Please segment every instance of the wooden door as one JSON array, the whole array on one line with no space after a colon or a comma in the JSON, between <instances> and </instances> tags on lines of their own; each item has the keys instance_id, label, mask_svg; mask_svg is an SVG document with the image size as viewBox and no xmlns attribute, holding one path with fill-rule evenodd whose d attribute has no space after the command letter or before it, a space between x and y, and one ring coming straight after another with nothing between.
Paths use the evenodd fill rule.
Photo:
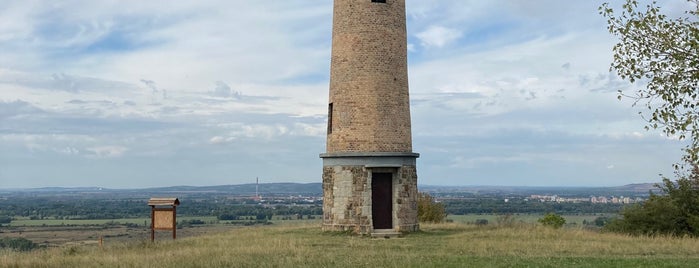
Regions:
<instances>
[{"instance_id":1,"label":"wooden door","mask_svg":"<svg viewBox=\"0 0 699 268\"><path fill-rule=\"evenodd\" d=\"M373 229L392 229L392 209L393 205L392 190L392 173L372 173L372 207Z\"/></svg>"}]
</instances>

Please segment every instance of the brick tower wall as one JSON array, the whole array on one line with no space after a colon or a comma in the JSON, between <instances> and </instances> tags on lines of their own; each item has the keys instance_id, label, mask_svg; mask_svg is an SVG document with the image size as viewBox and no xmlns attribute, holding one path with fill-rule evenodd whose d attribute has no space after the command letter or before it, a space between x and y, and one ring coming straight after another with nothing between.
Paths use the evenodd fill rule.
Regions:
<instances>
[{"instance_id":1,"label":"brick tower wall","mask_svg":"<svg viewBox=\"0 0 699 268\"><path fill-rule=\"evenodd\" d=\"M334 0L333 34L328 122L327 153L358 152L412 152L407 65L407 52L405 0L387 0L383 4L369 0Z\"/></svg>"}]
</instances>

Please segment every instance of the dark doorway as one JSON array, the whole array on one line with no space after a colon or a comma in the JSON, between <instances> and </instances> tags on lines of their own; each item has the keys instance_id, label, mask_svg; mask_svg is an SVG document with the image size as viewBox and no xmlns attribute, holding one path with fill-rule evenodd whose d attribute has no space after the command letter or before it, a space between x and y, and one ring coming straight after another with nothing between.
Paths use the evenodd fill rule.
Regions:
<instances>
[{"instance_id":1,"label":"dark doorway","mask_svg":"<svg viewBox=\"0 0 699 268\"><path fill-rule=\"evenodd\" d=\"M373 229L392 229L392 208L393 204L392 197L392 173L372 173L372 207Z\"/></svg>"}]
</instances>

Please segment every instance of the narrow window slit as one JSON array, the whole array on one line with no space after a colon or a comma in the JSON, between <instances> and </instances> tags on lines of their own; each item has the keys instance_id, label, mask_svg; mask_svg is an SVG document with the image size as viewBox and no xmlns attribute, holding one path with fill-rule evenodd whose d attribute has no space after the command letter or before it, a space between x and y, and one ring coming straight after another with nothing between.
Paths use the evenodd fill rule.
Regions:
<instances>
[{"instance_id":1,"label":"narrow window slit","mask_svg":"<svg viewBox=\"0 0 699 268\"><path fill-rule=\"evenodd\" d=\"M333 107L333 103L330 103L328 107L328 120L327 133L330 134L332 133L332 123Z\"/></svg>"}]
</instances>

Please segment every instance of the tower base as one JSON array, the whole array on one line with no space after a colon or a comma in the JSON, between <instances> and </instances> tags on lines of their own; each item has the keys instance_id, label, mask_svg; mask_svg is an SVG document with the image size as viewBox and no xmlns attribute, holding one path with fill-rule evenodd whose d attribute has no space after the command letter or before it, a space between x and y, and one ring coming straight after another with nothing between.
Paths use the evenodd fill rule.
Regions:
<instances>
[{"instance_id":1,"label":"tower base","mask_svg":"<svg viewBox=\"0 0 699 268\"><path fill-rule=\"evenodd\" d=\"M419 230L417 215L417 203L418 193L417 184L416 159L420 155L415 153L336 153L332 154L321 154L323 162L323 231L349 231L360 234L370 234L375 230L392 230L398 232L413 232Z\"/></svg>"}]
</instances>

